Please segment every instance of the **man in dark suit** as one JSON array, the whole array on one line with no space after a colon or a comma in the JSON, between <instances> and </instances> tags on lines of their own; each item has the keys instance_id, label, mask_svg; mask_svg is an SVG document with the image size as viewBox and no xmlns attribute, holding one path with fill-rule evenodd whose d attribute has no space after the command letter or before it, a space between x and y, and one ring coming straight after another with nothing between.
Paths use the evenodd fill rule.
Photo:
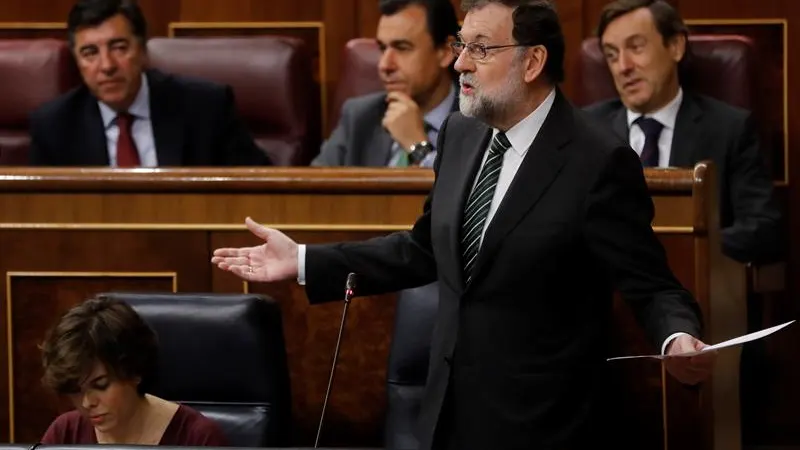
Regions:
<instances>
[{"instance_id":1,"label":"man in dark suit","mask_svg":"<svg viewBox=\"0 0 800 450\"><path fill-rule=\"evenodd\" d=\"M620 0L608 4L602 13L597 33L620 97L588 107L589 112L605 121L639 153L645 166L662 167L691 167L701 160L713 160L718 170L720 186L719 193L723 252L739 262L770 262L778 258L781 252L781 214L772 195L772 182L767 173L759 149L759 142L749 112L680 87L679 66L686 55L688 30L678 13L670 4L662 0Z\"/></svg>"},{"instance_id":2,"label":"man in dark suit","mask_svg":"<svg viewBox=\"0 0 800 450\"><path fill-rule=\"evenodd\" d=\"M700 313L694 300L669 271L664 251L650 226L654 211L639 161L628 145L569 103L557 86L563 78L564 41L557 15L549 2L538 0L465 0L461 6L467 11L455 51L459 55L454 67L461 73L460 113L451 115L440 130L435 184L412 230L362 242L300 246L279 231L261 226L248 218L247 226L266 243L257 247L216 249L211 262L247 280L267 282L298 277L312 303L337 300L348 272L359 275L357 296L388 292L439 281L439 308L432 340L430 367L420 414L420 449L538 449L557 450L594 448L603 443L603 378L614 287L626 298L657 348L671 356L702 348ZM714 355L706 353L699 356L668 358L668 368L679 381L696 384L708 375Z\"/></svg>"},{"instance_id":3,"label":"man in dark suit","mask_svg":"<svg viewBox=\"0 0 800 450\"><path fill-rule=\"evenodd\" d=\"M439 130L446 117L458 107L457 91L452 68L453 56L449 46L459 28L454 8L449 0L381 0L379 7L381 14L377 29L377 38L382 54L377 70L386 90L349 99L343 105L339 122L328 140L323 143L320 154L312 161L312 166L400 166L419 165L430 168L435 158L435 144Z\"/></svg>"},{"instance_id":4,"label":"man in dark suit","mask_svg":"<svg viewBox=\"0 0 800 450\"><path fill-rule=\"evenodd\" d=\"M84 81L83 85L40 107L31 116L31 137L30 164L41 166L109 166L113 167L160 166L245 166L270 164L269 158L256 145L236 113L234 96L230 87L166 74L153 70L144 70L146 63L146 22L136 2L131 0L80 0L71 10L68 20L69 41Z\"/></svg>"}]
</instances>

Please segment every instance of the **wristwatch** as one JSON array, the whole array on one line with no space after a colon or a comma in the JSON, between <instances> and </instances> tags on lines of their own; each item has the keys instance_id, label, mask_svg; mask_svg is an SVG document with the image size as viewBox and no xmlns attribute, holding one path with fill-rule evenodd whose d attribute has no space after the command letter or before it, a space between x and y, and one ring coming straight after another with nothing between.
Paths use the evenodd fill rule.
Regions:
<instances>
[{"instance_id":1,"label":"wristwatch","mask_svg":"<svg viewBox=\"0 0 800 450\"><path fill-rule=\"evenodd\" d=\"M427 155L433 151L433 147L431 143L427 141L423 141L413 144L409 148L409 155L408 153L409 163L412 164L417 165L421 163Z\"/></svg>"}]
</instances>

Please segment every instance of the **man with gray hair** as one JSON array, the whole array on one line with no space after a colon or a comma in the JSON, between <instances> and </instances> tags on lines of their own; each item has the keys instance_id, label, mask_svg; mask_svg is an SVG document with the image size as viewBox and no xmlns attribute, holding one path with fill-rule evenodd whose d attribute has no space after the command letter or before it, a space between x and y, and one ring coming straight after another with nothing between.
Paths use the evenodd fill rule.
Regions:
<instances>
[{"instance_id":1,"label":"man with gray hair","mask_svg":"<svg viewBox=\"0 0 800 450\"><path fill-rule=\"evenodd\" d=\"M419 419L420 449L484 450L489 449L586 449L602 444L604 407L602 394L614 288L627 300L655 346L671 356L701 349L701 315L696 302L670 272L664 251L651 227L654 210L638 158L629 146L570 104L557 86L563 78L564 40L556 12L549 2L527 0L463 1L466 16L454 50L458 57L454 67L461 73L460 113L453 113L441 127L433 188L413 229L358 243L299 245L281 232L246 219L249 229L266 243L255 247L217 249L211 262L247 280L269 282L297 277L312 304L339 299L342 281L352 272L360 276L358 295L371 295L415 287L439 280L439 307L431 344L430 367ZM678 380L694 385L708 376L714 356L707 353L700 356L668 358L667 367Z\"/></svg>"}]
</instances>

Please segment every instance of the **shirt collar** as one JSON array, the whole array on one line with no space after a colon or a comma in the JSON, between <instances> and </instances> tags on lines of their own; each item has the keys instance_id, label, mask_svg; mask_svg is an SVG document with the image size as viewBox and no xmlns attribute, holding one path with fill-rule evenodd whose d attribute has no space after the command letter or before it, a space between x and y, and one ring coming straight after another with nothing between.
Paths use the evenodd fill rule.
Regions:
<instances>
[{"instance_id":1,"label":"shirt collar","mask_svg":"<svg viewBox=\"0 0 800 450\"><path fill-rule=\"evenodd\" d=\"M455 84L451 83L449 92L446 98L430 111L424 115L424 121L434 128L438 132L442 124L447 117L451 113L456 96L456 91Z\"/></svg>"},{"instance_id":2,"label":"shirt collar","mask_svg":"<svg viewBox=\"0 0 800 450\"><path fill-rule=\"evenodd\" d=\"M512 146L512 148L520 157L524 156L538 134L555 100L555 89L553 89L539 106L531 113L508 130L505 134ZM493 138L499 132L496 128L493 133Z\"/></svg>"},{"instance_id":3,"label":"shirt collar","mask_svg":"<svg viewBox=\"0 0 800 450\"><path fill-rule=\"evenodd\" d=\"M140 119L150 119L149 94L149 87L146 75L142 72L141 76L142 78L140 88L134 101L128 111L132 115ZM104 126L107 130L114 122L118 113L105 103L98 101L100 111Z\"/></svg>"},{"instance_id":4,"label":"shirt collar","mask_svg":"<svg viewBox=\"0 0 800 450\"><path fill-rule=\"evenodd\" d=\"M683 95L682 88L679 87L677 95L666 105L662 108L650 114L646 114L646 116L655 119L664 126L664 128L674 129L679 109L682 101ZM644 115L628 109L627 112L627 117L628 127L630 128L635 120Z\"/></svg>"}]
</instances>

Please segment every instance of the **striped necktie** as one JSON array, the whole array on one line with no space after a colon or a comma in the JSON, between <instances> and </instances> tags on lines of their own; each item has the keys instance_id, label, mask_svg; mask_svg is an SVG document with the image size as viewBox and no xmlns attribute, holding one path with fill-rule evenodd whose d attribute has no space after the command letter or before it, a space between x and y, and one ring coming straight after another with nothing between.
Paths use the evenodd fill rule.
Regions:
<instances>
[{"instance_id":1,"label":"striped necktie","mask_svg":"<svg viewBox=\"0 0 800 450\"><path fill-rule=\"evenodd\" d=\"M466 205L462 227L461 240L464 276L467 284L471 281L472 272L479 250L485 222L493 199L503 161L504 152L512 146L503 132L498 132L495 136L490 147L489 154L480 172L479 177L470 195Z\"/></svg>"}]
</instances>

